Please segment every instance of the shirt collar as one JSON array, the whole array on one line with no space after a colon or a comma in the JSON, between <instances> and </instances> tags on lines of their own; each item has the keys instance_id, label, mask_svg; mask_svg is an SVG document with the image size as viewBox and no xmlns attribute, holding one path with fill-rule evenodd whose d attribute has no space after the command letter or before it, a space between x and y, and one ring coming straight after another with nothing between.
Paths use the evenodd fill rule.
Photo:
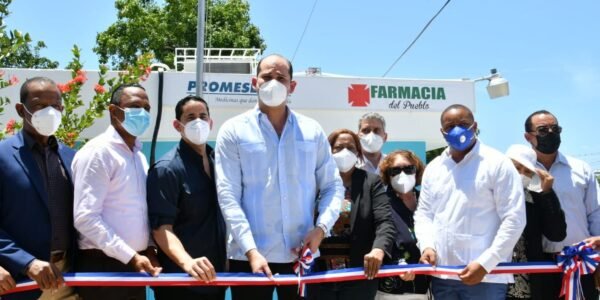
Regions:
<instances>
[{"instance_id":1,"label":"shirt collar","mask_svg":"<svg viewBox=\"0 0 600 300\"><path fill-rule=\"evenodd\" d=\"M262 118L267 118L266 120L268 120L268 118L266 114L262 112L257 104L254 108L254 114L256 118L258 123L265 119ZM286 105L287 117L286 123L293 124L295 119L295 116L292 110L287 106Z\"/></svg>"},{"instance_id":2,"label":"shirt collar","mask_svg":"<svg viewBox=\"0 0 600 300\"><path fill-rule=\"evenodd\" d=\"M464 157L459 163L469 160L472 157L479 154L480 150L480 143L478 139L476 139L473 147ZM451 156L450 152L450 148L449 145L443 153L445 159L448 159L454 161Z\"/></svg>"},{"instance_id":3,"label":"shirt collar","mask_svg":"<svg viewBox=\"0 0 600 300\"><path fill-rule=\"evenodd\" d=\"M180 151L180 155L185 158L195 159L199 159L203 157L191 147L185 140L181 139L180 138L179 147ZM206 156L207 154L209 158L212 158L214 154L213 153L213 148L209 146L211 145L206 144Z\"/></svg>"},{"instance_id":4,"label":"shirt collar","mask_svg":"<svg viewBox=\"0 0 600 300\"><path fill-rule=\"evenodd\" d=\"M560 152L558 152L558 154L556 158L554 163L561 163L563 164L568 165L567 157Z\"/></svg>"},{"instance_id":5,"label":"shirt collar","mask_svg":"<svg viewBox=\"0 0 600 300\"><path fill-rule=\"evenodd\" d=\"M32 150L37 147L41 150L41 149L45 148L43 146L38 143L37 142L27 131L23 130L23 135L25 144L27 148ZM57 151L58 149L58 142L55 136L51 135L48 139L48 146L50 150Z\"/></svg>"},{"instance_id":6,"label":"shirt collar","mask_svg":"<svg viewBox=\"0 0 600 300\"><path fill-rule=\"evenodd\" d=\"M105 134L109 137L109 141L112 143L117 144L121 144L125 146L129 149L129 147L125 142L121 136L112 125L109 125L109 126L105 132ZM141 150L142 146L141 142L140 142L139 138L136 137L133 149L132 150L133 152L137 152Z\"/></svg>"}]
</instances>

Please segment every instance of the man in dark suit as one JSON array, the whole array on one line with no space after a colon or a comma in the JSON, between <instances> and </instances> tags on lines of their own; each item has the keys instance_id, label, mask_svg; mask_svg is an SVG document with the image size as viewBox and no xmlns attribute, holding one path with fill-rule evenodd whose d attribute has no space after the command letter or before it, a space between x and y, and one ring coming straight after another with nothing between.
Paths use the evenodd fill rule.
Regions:
<instances>
[{"instance_id":1,"label":"man in dark suit","mask_svg":"<svg viewBox=\"0 0 600 300\"><path fill-rule=\"evenodd\" d=\"M61 272L69 271L69 265L73 260L76 238L72 220L73 202L73 189L70 167L74 154L73 150L58 142L53 135L60 125L63 108L59 89L51 79L42 77L34 77L24 82L20 91L20 101L15 107L18 114L23 120L23 130L14 136L0 143L0 265L7 269L15 280L31 279L36 281L44 293L38 291L6 295L2 299L73 299L77 297L71 288L65 286Z\"/></svg>"}]
</instances>

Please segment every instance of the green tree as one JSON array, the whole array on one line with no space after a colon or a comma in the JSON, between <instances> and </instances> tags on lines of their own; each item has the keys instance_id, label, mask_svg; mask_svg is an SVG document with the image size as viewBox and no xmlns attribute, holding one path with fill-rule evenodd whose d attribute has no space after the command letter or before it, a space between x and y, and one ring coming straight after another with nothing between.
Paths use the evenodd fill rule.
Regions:
<instances>
[{"instance_id":1,"label":"green tree","mask_svg":"<svg viewBox=\"0 0 600 300\"><path fill-rule=\"evenodd\" d=\"M23 34L16 30L7 30L3 20L10 14L8 7L13 0L0 0L0 66L7 68L48 68L52 69L58 67L58 63L40 55L40 50L47 47L43 41L38 41L34 45L28 33Z\"/></svg>"},{"instance_id":2,"label":"green tree","mask_svg":"<svg viewBox=\"0 0 600 300\"><path fill-rule=\"evenodd\" d=\"M81 132L92 125L96 119L102 117L108 106L113 89L122 84L127 84L138 83L147 79L151 72L150 65L152 59L152 55L148 53L143 54L136 58L134 64L127 66L115 76L109 78L107 66L100 65L99 75L99 79L94 88L95 94L82 113L81 108L85 105L80 91L87 80L87 73L83 70L80 55L80 50L75 44L72 49L73 58L66 68L71 69L71 80L63 84L58 83L58 88L61 90L64 109L63 110L61 125L55 134L62 142L71 147L75 147Z\"/></svg>"},{"instance_id":3,"label":"green tree","mask_svg":"<svg viewBox=\"0 0 600 300\"><path fill-rule=\"evenodd\" d=\"M101 63L109 63L114 68L121 69L126 65L135 63L136 58L143 53L152 53L156 60L167 64L173 68L174 49L180 47L196 47L197 6L198 0L165 0L162 6L151 0L116 0L115 5L118 12L117 21L103 32L98 33L96 46L93 50L99 55ZM267 49L257 27L250 22L249 5L246 0L207 0L206 8L207 14L205 46L217 48L254 48Z\"/></svg>"},{"instance_id":4,"label":"green tree","mask_svg":"<svg viewBox=\"0 0 600 300\"><path fill-rule=\"evenodd\" d=\"M447 148L445 147L441 147L439 148L433 149L426 152L426 162L428 163L441 154Z\"/></svg>"}]
</instances>

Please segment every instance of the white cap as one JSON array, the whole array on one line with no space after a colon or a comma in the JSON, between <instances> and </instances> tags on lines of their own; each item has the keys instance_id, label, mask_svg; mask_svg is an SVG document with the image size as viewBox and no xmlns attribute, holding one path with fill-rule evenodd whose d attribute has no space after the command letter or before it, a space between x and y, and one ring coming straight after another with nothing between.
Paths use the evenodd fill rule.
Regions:
<instances>
[{"instance_id":1,"label":"white cap","mask_svg":"<svg viewBox=\"0 0 600 300\"><path fill-rule=\"evenodd\" d=\"M518 162L534 173L536 173L536 169L535 167L537 159L536 153L531 147L519 144L515 144L510 146L507 151L506 156Z\"/></svg>"}]
</instances>

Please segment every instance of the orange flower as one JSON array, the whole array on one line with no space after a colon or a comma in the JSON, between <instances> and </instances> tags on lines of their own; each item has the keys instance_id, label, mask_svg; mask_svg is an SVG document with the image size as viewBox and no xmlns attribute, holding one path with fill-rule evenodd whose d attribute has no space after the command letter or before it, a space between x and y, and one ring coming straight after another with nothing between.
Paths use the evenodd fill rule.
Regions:
<instances>
[{"instance_id":1,"label":"orange flower","mask_svg":"<svg viewBox=\"0 0 600 300\"><path fill-rule=\"evenodd\" d=\"M106 92L106 89L104 88L105 87L99 84L96 84L94 88L94 91L98 94L102 94Z\"/></svg>"},{"instance_id":2,"label":"orange flower","mask_svg":"<svg viewBox=\"0 0 600 300\"><path fill-rule=\"evenodd\" d=\"M75 77L72 79L72 82L77 83L84 84L87 79L85 71L81 70L78 70Z\"/></svg>"},{"instance_id":3,"label":"orange flower","mask_svg":"<svg viewBox=\"0 0 600 300\"><path fill-rule=\"evenodd\" d=\"M3 77L5 75L5 71L4 70L0 70L0 77Z\"/></svg>"},{"instance_id":4,"label":"orange flower","mask_svg":"<svg viewBox=\"0 0 600 300\"><path fill-rule=\"evenodd\" d=\"M19 79L14 75L12 75L9 80L9 85L16 85L19 81Z\"/></svg>"},{"instance_id":5,"label":"orange flower","mask_svg":"<svg viewBox=\"0 0 600 300\"><path fill-rule=\"evenodd\" d=\"M66 93L70 91L71 89L70 82L66 83L68 84L57 84L57 86L62 93Z\"/></svg>"},{"instance_id":6,"label":"orange flower","mask_svg":"<svg viewBox=\"0 0 600 300\"><path fill-rule=\"evenodd\" d=\"M8 134L14 134L14 132L16 121L14 119L10 119L7 123L6 125L5 132Z\"/></svg>"}]
</instances>

